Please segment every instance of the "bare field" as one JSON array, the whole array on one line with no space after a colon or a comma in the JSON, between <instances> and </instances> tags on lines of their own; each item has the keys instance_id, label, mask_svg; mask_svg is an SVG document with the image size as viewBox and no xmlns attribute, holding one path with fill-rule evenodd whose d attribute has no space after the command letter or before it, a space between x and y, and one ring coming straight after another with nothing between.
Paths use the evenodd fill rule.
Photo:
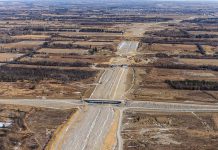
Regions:
<instances>
[{"instance_id":1,"label":"bare field","mask_svg":"<svg viewBox=\"0 0 218 150\"><path fill-rule=\"evenodd\" d=\"M44 40L50 38L50 36L48 35L15 35L17 36L12 36L12 38L22 40Z\"/></svg>"},{"instance_id":2,"label":"bare field","mask_svg":"<svg viewBox=\"0 0 218 150\"><path fill-rule=\"evenodd\" d=\"M203 34L216 35L218 35L218 32L210 31L189 31L189 33L196 35Z\"/></svg>"},{"instance_id":3,"label":"bare field","mask_svg":"<svg viewBox=\"0 0 218 150\"><path fill-rule=\"evenodd\" d=\"M44 43L44 41L20 41L22 42L12 43L4 44L0 44L0 48L7 49L32 49L38 47Z\"/></svg>"},{"instance_id":4,"label":"bare field","mask_svg":"<svg viewBox=\"0 0 218 150\"><path fill-rule=\"evenodd\" d=\"M218 60L216 59L187 59L183 58L178 60L180 61L178 62L191 65L218 65Z\"/></svg>"},{"instance_id":5,"label":"bare field","mask_svg":"<svg viewBox=\"0 0 218 150\"><path fill-rule=\"evenodd\" d=\"M97 36L106 37L122 37L123 35L122 34L114 33L105 33L91 32L64 32L66 33L61 33L58 35L63 36L70 36L68 37L75 36L85 36L90 37L88 36L95 37L99 37Z\"/></svg>"},{"instance_id":6,"label":"bare field","mask_svg":"<svg viewBox=\"0 0 218 150\"><path fill-rule=\"evenodd\" d=\"M0 61L2 62L6 62L14 60L14 59L19 57L23 55L24 54L7 53L0 53Z\"/></svg>"},{"instance_id":7,"label":"bare field","mask_svg":"<svg viewBox=\"0 0 218 150\"><path fill-rule=\"evenodd\" d=\"M84 49L60 49L46 48L41 48L43 49L39 49L38 52L42 53L51 54L80 54L81 55L88 54L88 50Z\"/></svg>"},{"instance_id":8,"label":"bare field","mask_svg":"<svg viewBox=\"0 0 218 150\"><path fill-rule=\"evenodd\" d=\"M29 99L34 98L45 98L64 99L81 99L82 95L85 94L88 89L89 91L90 86L86 84L89 84L93 82L89 81L84 81L84 83L80 82L76 82L65 84L61 84L56 81L52 80L47 80L49 81L43 81L36 83L31 83L27 81L25 82L12 82L14 83L1 82L0 85L2 87L0 91L0 97L3 98L11 98L15 99L20 98L25 98Z\"/></svg>"},{"instance_id":9,"label":"bare field","mask_svg":"<svg viewBox=\"0 0 218 150\"><path fill-rule=\"evenodd\" d=\"M2 149L20 149L24 150L33 149L44 149L52 136L56 129L66 121L72 114L76 112L76 109L62 110L51 109L45 108L38 108L25 106L7 105L1 105L1 110L0 114L1 126L0 135L1 133L0 142L1 140L0 147ZM1 125L4 124L4 127Z\"/></svg>"},{"instance_id":10,"label":"bare field","mask_svg":"<svg viewBox=\"0 0 218 150\"><path fill-rule=\"evenodd\" d=\"M164 26L156 23L133 23L124 29L127 31L125 32L124 36L129 37L143 37L145 32L149 31L153 30L151 31L161 30L165 28Z\"/></svg>"},{"instance_id":11,"label":"bare field","mask_svg":"<svg viewBox=\"0 0 218 150\"><path fill-rule=\"evenodd\" d=\"M127 150L136 150L134 149L143 150L171 149L175 150L184 149L188 150L199 149L216 149L218 139L218 135L217 128L218 130L217 121L218 114L216 113L172 113L150 112L133 110L129 110L124 112L122 136L124 140L124 149Z\"/></svg>"},{"instance_id":12,"label":"bare field","mask_svg":"<svg viewBox=\"0 0 218 150\"><path fill-rule=\"evenodd\" d=\"M174 102L185 102L208 103L213 103L217 102L218 91L203 91L185 90L181 90L171 89L167 83L164 81L169 80L182 81L187 79L192 80L196 80L203 81L201 80L212 81L217 81L218 77L218 73L213 71L197 70L193 70L171 69L161 69L157 68L147 69L143 69L137 68L139 69L135 69L135 80L134 85L132 89L129 94L127 94L128 99L135 100L155 101Z\"/></svg>"},{"instance_id":13,"label":"bare field","mask_svg":"<svg viewBox=\"0 0 218 150\"><path fill-rule=\"evenodd\" d=\"M87 90L91 89L92 84L96 79L96 75L97 77L99 72L87 67L80 68L76 67L41 66L37 65L28 65L12 64L2 67L1 66L0 77L1 75L0 84L1 85L0 96L2 98L40 98L44 97L51 98L60 98L58 99L66 98L70 98L81 99L81 96L85 94Z\"/></svg>"},{"instance_id":14,"label":"bare field","mask_svg":"<svg viewBox=\"0 0 218 150\"><path fill-rule=\"evenodd\" d=\"M70 41L64 40L62 41L54 41L50 43L52 44L72 44L76 41ZM62 38L61 37L61 39L62 39Z\"/></svg>"},{"instance_id":15,"label":"bare field","mask_svg":"<svg viewBox=\"0 0 218 150\"><path fill-rule=\"evenodd\" d=\"M128 98L132 100L147 101L169 102L178 102L183 103L181 102L188 103L200 103L204 104L209 103L216 103L218 102L217 98L218 96L218 92L216 91L208 91L204 92L200 91L182 90L167 89L161 88L137 88L137 89L133 91L132 95L128 97Z\"/></svg>"},{"instance_id":16,"label":"bare field","mask_svg":"<svg viewBox=\"0 0 218 150\"><path fill-rule=\"evenodd\" d=\"M86 41L81 41L73 43L79 45L83 45L90 46L88 45L93 46L102 46L113 45L113 42L100 42L102 41L98 42L96 42L90 41L92 42Z\"/></svg>"},{"instance_id":17,"label":"bare field","mask_svg":"<svg viewBox=\"0 0 218 150\"><path fill-rule=\"evenodd\" d=\"M202 46L204 50L205 50L207 54L212 55L218 53L218 47L216 46L204 45Z\"/></svg>"},{"instance_id":18,"label":"bare field","mask_svg":"<svg viewBox=\"0 0 218 150\"><path fill-rule=\"evenodd\" d=\"M94 63L106 62L110 60L111 57L109 56L105 56L104 58L98 55L97 56L95 55L76 55L60 54L50 53L49 55L45 54L37 54L32 57L26 57L20 60L23 61L28 61L32 62L41 61L49 61L60 62L71 63L79 61L83 62Z\"/></svg>"},{"instance_id":19,"label":"bare field","mask_svg":"<svg viewBox=\"0 0 218 150\"><path fill-rule=\"evenodd\" d=\"M154 44L150 45L146 44L147 45L142 45L144 46L140 49L145 52L161 53L178 54L196 54L197 48L195 45L191 45L179 44Z\"/></svg>"}]
</instances>

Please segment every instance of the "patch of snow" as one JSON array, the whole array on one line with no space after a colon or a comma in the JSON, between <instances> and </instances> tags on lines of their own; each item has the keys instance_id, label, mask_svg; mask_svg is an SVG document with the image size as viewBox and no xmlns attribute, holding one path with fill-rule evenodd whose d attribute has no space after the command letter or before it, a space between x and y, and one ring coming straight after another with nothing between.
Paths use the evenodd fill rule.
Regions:
<instances>
[{"instance_id":1,"label":"patch of snow","mask_svg":"<svg viewBox=\"0 0 218 150\"><path fill-rule=\"evenodd\" d=\"M12 122L0 122L0 128L6 128L11 126L12 124Z\"/></svg>"}]
</instances>

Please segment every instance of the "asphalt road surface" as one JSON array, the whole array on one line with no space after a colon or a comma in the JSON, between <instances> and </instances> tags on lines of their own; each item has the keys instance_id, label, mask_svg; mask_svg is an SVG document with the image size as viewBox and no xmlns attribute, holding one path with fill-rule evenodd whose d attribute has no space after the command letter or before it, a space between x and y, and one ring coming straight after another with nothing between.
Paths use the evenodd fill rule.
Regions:
<instances>
[{"instance_id":1,"label":"asphalt road surface","mask_svg":"<svg viewBox=\"0 0 218 150\"><path fill-rule=\"evenodd\" d=\"M104 138L108 132L113 121L114 115L114 109L111 107L98 107L90 106L92 107L88 107L85 111L81 112L79 116L71 128L68 128L67 133L64 138L64 140L62 144L61 149L66 150L97 150L101 148L103 144L104 140Z\"/></svg>"},{"instance_id":2,"label":"asphalt road surface","mask_svg":"<svg viewBox=\"0 0 218 150\"><path fill-rule=\"evenodd\" d=\"M99 81L99 83L95 88L93 92L90 97L90 99L112 99L110 100L121 99L123 94L124 92L125 94L125 89L126 83L125 85L127 75L128 73L128 68L111 68L113 69L109 69L105 70L105 71Z\"/></svg>"},{"instance_id":3,"label":"asphalt road surface","mask_svg":"<svg viewBox=\"0 0 218 150\"><path fill-rule=\"evenodd\" d=\"M123 94L125 93L126 87L126 80L128 72L128 67L124 67L126 66L122 67L117 67L109 69L106 69L99 81L99 83L94 90L90 97L90 99L112 99L110 100L122 99ZM127 55L131 52L135 52L137 50L139 43L140 42L134 41L123 41L119 44L117 53L120 55ZM126 59L119 59L122 61L118 61L114 60L113 64L115 64L119 65L120 63L123 64L127 63Z\"/></svg>"},{"instance_id":4,"label":"asphalt road surface","mask_svg":"<svg viewBox=\"0 0 218 150\"><path fill-rule=\"evenodd\" d=\"M67 128L67 132L63 135L64 142L58 143L61 144L61 149L65 150L98 150L103 146L104 140L109 131L114 119L114 109L111 107L105 107L99 106L97 107L89 106L85 112L80 112L80 118L69 124L71 125ZM116 67L114 68L106 69L102 75L99 81L89 99L111 99L109 100L121 99L124 93L126 88L125 84L128 72L128 67ZM132 41L123 41L118 48L118 53L122 55L126 55L132 51L136 51L138 47L138 42ZM114 63L118 64L120 61Z\"/></svg>"},{"instance_id":5,"label":"asphalt road surface","mask_svg":"<svg viewBox=\"0 0 218 150\"><path fill-rule=\"evenodd\" d=\"M75 107L79 108L77 117L69 121L69 122L59 138L58 142L54 142L54 150L97 150L102 148L105 138L109 131L114 120L115 116L115 109L120 109L120 115L119 128L117 132L117 136L118 142L113 146L120 150L122 149L122 139L119 134L122 123L122 111L126 109L131 109L157 111L198 111L207 112L214 111L218 112L218 105L208 105L186 104L173 103L155 102L140 102L142 101L131 102L129 101L119 107L110 106L110 105L105 106L97 105L89 105L79 100L34 100L36 99L30 100L21 99L19 100L0 100L0 104L16 104L50 108L59 109L67 109ZM114 68L106 69L102 75L99 81L89 99L99 99L118 100L122 100L124 94L126 89L126 80L128 72L128 67L116 67ZM137 50L139 42L134 41L122 41L118 47L118 51L117 53L121 56L130 54ZM127 62L124 57L123 59L117 59L120 61L115 61L111 63L117 64L122 63L122 64Z\"/></svg>"}]
</instances>

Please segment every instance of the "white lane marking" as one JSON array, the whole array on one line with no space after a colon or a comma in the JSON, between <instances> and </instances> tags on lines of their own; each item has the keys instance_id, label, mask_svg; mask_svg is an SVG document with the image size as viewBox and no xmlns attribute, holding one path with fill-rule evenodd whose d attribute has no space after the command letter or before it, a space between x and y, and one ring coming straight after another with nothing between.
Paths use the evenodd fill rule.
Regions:
<instances>
[{"instance_id":1,"label":"white lane marking","mask_svg":"<svg viewBox=\"0 0 218 150\"><path fill-rule=\"evenodd\" d=\"M111 73L111 70L109 75L108 73L108 78L107 82L102 85L102 87L104 91L101 92L106 94L105 95L104 94L102 98L107 99L105 98L109 98L108 91L110 91L111 86L113 82L113 77L115 73L116 73L114 69L113 69Z\"/></svg>"},{"instance_id":2,"label":"white lane marking","mask_svg":"<svg viewBox=\"0 0 218 150\"><path fill-rule=\"evenodd\" d=\"M80 144L80 139L82 138L83 140L84 135L82 131L88 130L90 128L85 128L91 126L92 122L92 120L93 120L95 116L92 119L92 116L90 116L90 113L84 112L85 113L80 115L80 116L77 120L74 125L74 127L72 127L73 131L68 133L70 134L69 135L73 137L71 138L65 138L70 140L67 140L67 144L66 145L64 140L64 147L61 149L72 150L71 145L73 145L75 149L76 147L77 149L78 144ZM79 125L84 123L85 121L87 126L79 126ZM96 113L94 110L93 115ZM91 107L89 110L91 111ZM77 128L77 130L74 129ZM81 120L82 119L84 120Z\"/></svg>"},{"instance_id":3,"label":"white lane marking","mask_svg":"<svg viewBox=\"0 0 218 150\"><path fill-rule=\"evenodd\" d=\"M112 80L114 81L110 84L109 88L110 86L110 91L108 96L110 99L110 95L113 93L111 92L115 89L113 87L116 82L116 81L119 77L119 73L121 70L120 68L117 72L117 74L115 78L115 80Z\"/></svg>"},{"instance_id":4,"label":"white lane marking","mask_svg":"<svg viewBox=\"0 0 218 150\"><path fill-rule=\"evenodd\" d=\"M131 48L133 43L131 42L129 42L129 46L127 50L127 55L132 49Z\"/></svg>"},{"instance_id":5,"label":"white lane marking","mask_svg":"<svg viewBox=\"0 0 218 150\"><path fill-rule=\"evenodd\" d=\"M107 117L104 121L103 126L101 126L101 128L100 132L95 140L95 144L94 145L96 145L96 143L97 143L99 138L100 138L102 134L104 129L105 129L105 126L109 119L110 114L111 116L110 110L111 112L111 107L109 110L109 113L107 113ZM100 142L102 140L101 138Z\"/></svg>"},{"instance_id":6,"label":"white lane marking","mask_svg":"<svg viewBox=\"0 0 218 150\"><path fill-rule=\"evenodd\" d=\"M99 117L101 110L102 109L99 110L97 115L92 123L91 128L90 128L88 133L85 139L84 144L81 150L84 150L86 148L87 144L87 142L92 131L96 123L98 117Z\"/></svg>"},{"instance_id":7,"label":"white lane marking","mask_svg":"<svg viewBox=\"0 0 218 150\"><path fill-rule=\"evenodd\" d=\"M84 117L83 121L82 122L83 124L81 125L84 125L78 128L78 124L77 126L78 130L75 130L74 136L71 143L70 142L71 147L73 145L75 150L77 150L78 145L81 146L83 145L79 142L81 142L81 139L85 139L86 134L83 134L85 130L85 133L89 132L87 131L92 124L94 119L95 115L97 115L97 110L92 110L94 111L93 113L89 113L85 116ZM69 147L70 149L68 150L72 150L70 146L67 146L67 148ZM92 111L91 109L90 107L90 111ZM85 121L85 125L84 123Z\"/></svg>"},{"instance_id":8,"label":"white lane marking","mask_svg":"<svg viewBox=\"0 0 218 150\"><path fill-rule=\"evenodd\" d=\"M123 49L123 47L125 44L125 43L124 41L120 43L118 47L119 51L122 47Z\"/></svg>"},{"instance_id":9,"label":"white lane marking","mask_svg":"<svg viewBox=\"0 0 218 150\"><path fill-rule=\"evenodd\" d=\"M106 84L110 81L111 75L109 77L109 74L113 74L114 70L113 68L112 70L110 69L106 70L108 71L107 75L105 76L105 80L102 81L103 84ZM112 72L111 73L111 71L112 71Z\"/></svg>"},{"instance_id":10,"label":"white lane marking","mask_svg":"<svg viewBox=\"0 0 218 150\"><path fill-rule=\"evenodd\" d=\"M107 79L106 77L105 81L102 85L104 86L111 83L112 82L110 82L112 78L115 71L114 69L109 69L107 75Z\"/></svg>"},{"instance_id":11,"label":"white lane marking","mask_svg":"<svg viewBox=\"0 0 218 150\"><path fill-rule=\"evenodd\" d=\"M119 85L122 77L125 70L126 69L123 69L120 77L116 86L115 91L113 96L113 100L115 98L117 91Z\"/></svg>"},{"instance_id":12,"label":"white lane marking","mask_svg":"<svg viewBox=\"0 0 218 150\"><path fill-rule=\"evenodd\" d=\"M94 89L94 90L90 96L90 98L92 98L95 92L98 85L96 85ZM99 81L100 83L101 81L104 76L106 72L106 70L104 70L104 72L100 78Z\"/></svg>"}]
</instances>

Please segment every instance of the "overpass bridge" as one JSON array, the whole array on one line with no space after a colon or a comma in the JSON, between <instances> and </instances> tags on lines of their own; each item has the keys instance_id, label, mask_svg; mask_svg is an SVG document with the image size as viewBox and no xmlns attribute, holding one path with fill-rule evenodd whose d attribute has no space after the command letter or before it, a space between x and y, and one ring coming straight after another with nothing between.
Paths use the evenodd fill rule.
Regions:
<instances>
[{"instance_id":1,"label":"overpass bridge","mask_svg":"<svg viewBox=\"0 0 218 150\"><path fill-rule=\"evenodd\" d=\"M88 104L92 104L105 105L118 105L125 104L125 100L117 100L103 99L84 99L83 101Z\"/></svg>"}]
</instances>

